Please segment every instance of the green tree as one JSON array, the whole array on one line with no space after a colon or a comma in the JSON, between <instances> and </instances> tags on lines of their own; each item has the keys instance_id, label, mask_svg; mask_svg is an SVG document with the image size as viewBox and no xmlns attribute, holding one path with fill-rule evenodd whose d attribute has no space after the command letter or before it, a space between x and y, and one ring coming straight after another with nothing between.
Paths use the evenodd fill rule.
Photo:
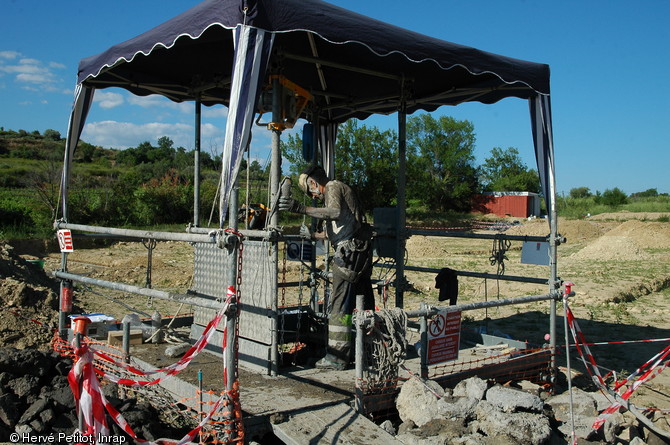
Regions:
<instances>
[{"instance_id":1,"label":"green tree","mask_svg":"<svg viewBox=\"0 0 670 445\"><path fill-rule=\"evenodd\" d=\"M407 198L414 198L436 210L470 211L472 199L479 186L474 155L475 136L473 123L466 121L459 121L449 116L442 116L437 120L427 113L408 118L407 126L407 139L408 169Z\"/></svg>"},{"instance_id":2,"label":"green tree","mask_svg":"<svg viewBox=\"0 0 670 445\"><path fill-rule=\"evenodd\" d=\"M387 207L393 203L397 195L397 135L391 130L381 131L376 127L358 126L358 120L351 119L340 126L338 130L335 172L335 177L350 185L357 191L364 207L370 212L377 207Z\"/></svg>"},{"instance_id":3,"label":"green tree","mask_svg":"<svg viewBox=\"0 0 670 445\"><path fill-rule=\"evenodd\" d=\"M540 185L539 176L535 169L529 169L522 161L517 148L511 147L504 150L499 147L494 147L491 151L491 156L485 160L483 165L479 168L480 174L480 179L484 191L523 191L539 193L540 189Z\"/></svg>"},{"instance_id":4,"label":"green tree","mask_svg":"<svg viewBox=\"0 0 670 445\"><path fill-rule=\"evenodd\" d=\"M637 192L630 195L631 198L651 198L656 197L659 195L657 190L656 188L652 188L642 192Z\"/></svg>"},{"instance_id":5,"label":"green tree","mask_svg":"<svg viewBox=\"0 0 670 445\"><path fill-rule=\"evenodd\" d=\"M626 204L628 201L627 195L623 191L616 187L613 189L608 189L604 191L601 197L601 203L605 205L612 206L614 207Z\"/></svg>"},{"instance_id":6,"label":"green tree","mask_svg":"<svg viewBox=\"0 0 670 445\"><path fill-rule=\"evenodd\" d=\"M302 158L302 137L298 134L289 134L286 139L286 141L282 140L280 142L280 147L283 159L288 161L289 167L288 172L283 172L283 174L287 174L296 177L300 174L309 163Z\"/></svg>"},{"instance_id":7,"label":"green tree","mask_svg":"<svg viewBox=\"0 0 670 445\"><path fill-rule=\"evenodd\" d=\"M570 197L575 199L586 198L593 196L588 187L578 187L576 188L572 188L569 193Z\"/></svg>"},{"instance_id":8,"label":"green tree","mask_svg":"<svg viewBox=\"0 0 670 445\"><path fill-rule=\"evenodd\" d=\"M172 149L174 145L174 142L167 136L161 136L157 141L158 147L164 149Z\"/></svg>"},{"instance_id":9,"label":"green tree","mask_svg":"<svg viewBox=\"0 0 670 445\"><path fill-rule=\"evenodd\" d=\"M346 183L356 190L365 208L371 212L373 208L391 205L396 195L397 162L396 135L392 130L381 131L376 127L359 126L358 120L352 119L340 125L337 138L335 174L336 178ZM290 173L296 177L309 163L302 158L302 138L298 135L289 135L286 142L282 144L282 153L284 157L290 164Z\"/></svg>"},{"instance_id":10,"label":"green tree","mask_svg":"<svg viewBox=\"0 0 670 445\"><path fill-rule=\"evenodd\" d=\"M96 149L96 147L86 142L80 141L77 146L76 152L82 162L88 163L92 162Z\"/></svg>"},{"instance_id":11,"label":"green tree","mask_svg":"<svg viewBox=\"0 0 670 445\"><path fill-rule=\"evenodd\" d=\"M49 139L55 141L60 141L61 137L61 133L56 130L50 129L48 129L44 131L43 136L45 139Z\"/></svg>"}]
</instances>

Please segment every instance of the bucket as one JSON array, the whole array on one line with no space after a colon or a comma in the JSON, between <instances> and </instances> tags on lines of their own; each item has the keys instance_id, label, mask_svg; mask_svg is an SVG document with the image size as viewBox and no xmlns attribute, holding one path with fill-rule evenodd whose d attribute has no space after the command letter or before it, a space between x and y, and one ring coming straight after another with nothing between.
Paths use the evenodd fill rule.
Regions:
<instances>
[{"instance_id":1,"label":"bucket","mask_svg":"<svg viewBox=\"0 0 670 445\"><path fill-rule=\"evenodd\" d=\"M27 260L28 263L38 266L40 269L44 269L45 261L43 260Z\"/></svg>"}]
</instances>

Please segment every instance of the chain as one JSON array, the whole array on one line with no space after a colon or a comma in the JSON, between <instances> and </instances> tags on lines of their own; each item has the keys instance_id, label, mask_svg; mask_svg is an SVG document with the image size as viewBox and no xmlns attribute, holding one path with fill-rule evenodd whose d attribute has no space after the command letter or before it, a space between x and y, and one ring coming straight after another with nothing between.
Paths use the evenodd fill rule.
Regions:
<instances>
[{"instance_id":1,"label":"chain","mask_svg":"<svg viewBox=\"0 0 670 445\"><path fill-rule=\"evenodd\" d=\"M298 304L296 332L295 347L294 346L295 352L293 356L293 363L294 367L296 364L299 348L296 346L300 345L300 339L301 321L303 313L302 304L303 306L303 291L304 273L305 265L303 261L303 256L304 250L301 242L300 257L300 269L298 291Z\"/></svg>"},{"instance_id":2,"label":"chain","mask_svg":"<svg viewBox=\"0 0 670 445\"><path fill-rule=\"evenodd\" d=\"M287 266L286 268L287 260L287 243L284 241L283 245L282 276L281 299L281 308L280 329L280 337L278 342L280 346L284 344L285 321L286 301L285 293L286 295L286 276ZM279 349L280 359L283 359L283 351L281 347Z\"/></svg>"},{"instance_id":3,"label":"chain","mask_svg":"<svg viewBox=\"0 0 670 445\"><path fill-rule=\"evenodd\" d=\"M150 289L152 288L152 261L153 251L157 245L157 241L152 238L146 240L142 238L142 243L148 252L147 263L145 286ZM153 297L149 296L146 303L149 308L153 308Z\"/></svg>"},{"instance_id":4,"label":"chain","mask_svg":"<svg viewBox=\"0 0 670 445\"><path fill-rule=\"evenodd\" d=\"M287 244L288 243L284 242L283 247L282 273L282 284L286 284L286 276L287 266L286 268L287 260ZM281 289L281 305L285 307L285 302L286 286L284 285Z\"/></svg>"},{"instance_id":5,"label":"chain","mask_svg":"<svg viewBox=\"0 0 670 445\"><path fill-rule=\"evenodd\" d=\"M235 301L236 309L235 337L234 348L235 361L236 363L234 368L236 381L238 377L238 368L237 366L239 354L239 320L240 312L241 294L242 276L243 264L244 238L243 234L231 228L224 230L237 236L239 241L238 248L237 266L236 289Z\"/></svg>"},{"instance_id":6,"label":"chain","mask_svg":"<svg viewBox=\"0 0 670 445\"><path fill-rule=\"evenodd\" d=\"M241 300L242 273L243 269L243 254L244 248L243 237L240 233L237 267L236 289L238 304Z\"/></svg>"}]
</instances>

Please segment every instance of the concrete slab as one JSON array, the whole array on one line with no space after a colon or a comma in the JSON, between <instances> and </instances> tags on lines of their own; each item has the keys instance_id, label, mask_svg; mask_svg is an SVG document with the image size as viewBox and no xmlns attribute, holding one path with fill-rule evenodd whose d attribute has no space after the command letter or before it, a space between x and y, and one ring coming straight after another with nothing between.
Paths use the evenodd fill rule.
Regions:
<instances>
[{"instance_id":1,"label":"concrete slab","mask_svg":"<svg viewBox=\"0 0 670 445\"><path fill-rule=\"evenodd\" d=\"M288 445L345 444L357 445L361 444L376 445L403 445L398 440L365 417L356 412L350 407L342 402L336 404L317 407L313 406L308 408L286 412L287 418L282 421L275 423L272 427L276 436Z\"/></svg>"},{"instance_id":2,"label":"concrete slab","mask_svg":"<svg viewBox=\"0 0 670 445\"><path fill-rule=\"evenodd\" d=\"M325 371L312 368L295 367L283 370L284 374L274 377L240 368L239 374L240 386L240 399L244 415L245 432L248 438L261 437L271 431L286 444L379 444L390 445L402 444L366 417L357 413L351 406L354 399L354 370L336 371ZM212 354L200 354L194 358L191 364L177 377L166 379L160 384L171 393L176 400L182 400L188 405L195 403L196 385L194 378L198 370L202 370L206 377L205 390L221 391L221 379L214 376L222 376L222 359ZM139 357L149 359L152 355L148 351L153 350L153 363L158 358L163 358L162 354L156 352L161 346L144 344L133 347L133 362L145 369L155 368L154 364Z\"/></svg>"}]
</instances>

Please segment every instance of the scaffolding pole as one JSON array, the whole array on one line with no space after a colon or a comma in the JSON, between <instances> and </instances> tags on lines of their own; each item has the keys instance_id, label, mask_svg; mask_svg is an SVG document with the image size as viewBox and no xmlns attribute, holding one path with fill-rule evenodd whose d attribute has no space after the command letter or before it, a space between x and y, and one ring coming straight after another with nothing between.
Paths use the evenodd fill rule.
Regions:
<instances>
[{"instance_id":1,"label":"scaffolding pole","mask_svg":"<svg viewBox=\"0 0 670 445\"><path fill-rule=\"evenodd\" d=\"M417 235L441 237L468 238L476 239L499 240L504 240L530 242L549 242L549 235L545 236L510 235L508 235L503 233L489 234L462 232L450 232L433 230L413 229L408 229L408 233L411 235Z\"/></svg>"},{"instance_id":2,"label":"scaffolding pole","mask_svg":"<svg viewBox=\"0 0 670 445\"><path fill-rule=\"evenodd\" d=\"M164 232L146 230L124 229L96 226L84 225L61 222L57 222L53 225L56 230L65 229L102 234L110 235L131 237L139 239L152 239L164 241L180 241L189 242L216 243L217 230L210 230L208 234Z\"/></svg>"},{"instance_id":3,"label":"scaffolding pole","mask_svg":"<svg viewBox=\"0 0 670 445\"><path fill-rule=\"evenodd\" d=\"M473 303L452 305L444 307L428 306L424 308L416 310L405 311L408 317L413 318L433 316L440 312L449 312L466 311L487 308L534 302L550 300L555 301L561 298L560 292L555 293L512 298Z\"/></svg>"},{"instance_id":4,"label":"scaffolding pole","mask_svg":"<svg viewBox=\"0 0 670 445\"><path fill-rule=\"evenodd\" d=\"M59 271L54 271L53 276L63 279L101 287L140 295L165 300L173 301L194 306L218 310L222 308L223 303L213 300L202 298L188 296L188 295L135 286L122 283L96 279L75 274Z\"/></svg>"},{"instance_id":5,"label":"scaffolding pole","mask_svg":"<svg viewBox=\"0 0 670 445\"><path fill-rule=\"evenodd\" d=\"M459 276L498 280L520 282L539 284L548 284L549 280L545 278L538 278L507 275L501 275L489 273L472 272L464 271L453 271ZM405 266L405 270L432 273L438 274L442 269L413 266ZM383 267L383 265L376 265L376 267Z\"/></svg>"}]
</instances>

